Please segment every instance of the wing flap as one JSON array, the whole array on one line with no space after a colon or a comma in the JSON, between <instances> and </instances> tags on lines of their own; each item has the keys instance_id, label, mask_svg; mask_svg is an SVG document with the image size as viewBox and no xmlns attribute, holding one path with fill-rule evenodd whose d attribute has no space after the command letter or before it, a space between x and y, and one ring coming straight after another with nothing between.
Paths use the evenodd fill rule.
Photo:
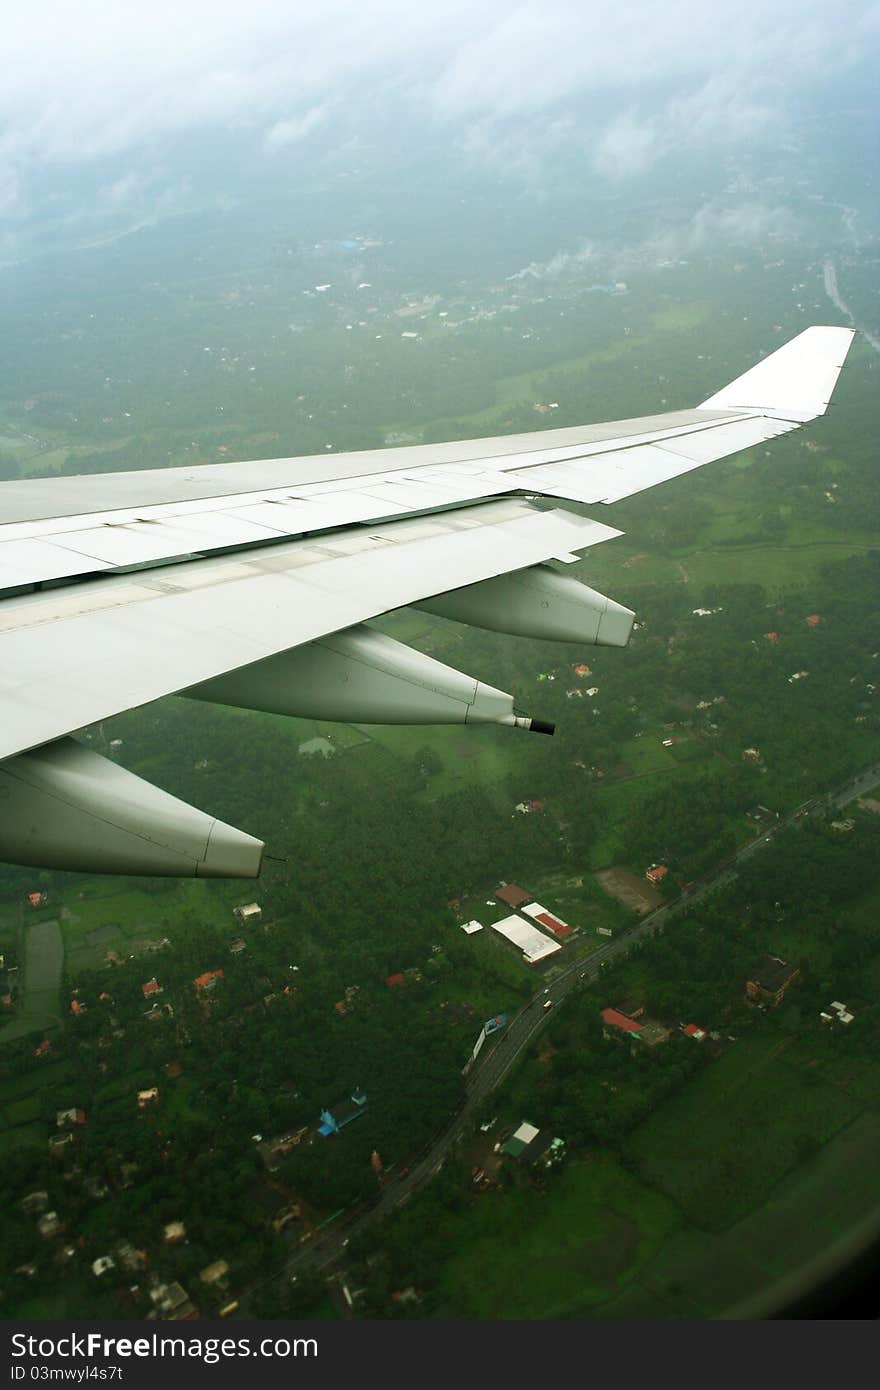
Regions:
<instances>
[{"instance_id":1,"label":"wing flap","mask_svg":"<svg viewBox=\"0 0 880 1390\"><path fill-rule=\"evenodd\" d=\"M507 501L379 527L371 535L335 536L335 549L308 540L124 576L84 582L70 590L53 590L7 599L0 609L0 705L5 713L0 738L0 761L102 719L413 602L543 561L557 553L582 549L621 534L613 528L559 510L539 512L524 502Z\"/></svg>"}]
</instances>

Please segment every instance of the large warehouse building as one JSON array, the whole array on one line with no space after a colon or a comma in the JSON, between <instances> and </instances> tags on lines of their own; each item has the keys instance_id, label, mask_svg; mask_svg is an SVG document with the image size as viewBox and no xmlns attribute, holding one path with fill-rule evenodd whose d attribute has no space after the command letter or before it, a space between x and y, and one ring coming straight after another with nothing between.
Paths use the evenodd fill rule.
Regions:
<instances>
[{"instance_id":1,"label":"large warehouse building","mask_svg":"<svg viewBox=\"0 0 880 1390\"><path fill-rule=\"evenodd\" d=\"M492 929L510 941L522 951L524 960L529 964L534 964L538 961L560 950L560 943L551 940L530 923L513 913L512 915L492 925Z\"/></svg>"}]
</instances>

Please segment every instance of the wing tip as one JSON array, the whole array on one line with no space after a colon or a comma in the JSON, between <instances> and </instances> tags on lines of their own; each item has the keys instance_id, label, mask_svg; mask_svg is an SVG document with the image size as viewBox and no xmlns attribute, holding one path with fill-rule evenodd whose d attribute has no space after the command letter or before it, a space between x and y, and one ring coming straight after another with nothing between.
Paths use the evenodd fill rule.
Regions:
<instances>
[{"instance_id":1,"label":"wing tip","mask_svg":"<svg viewBox=\"0 0 880 1390\"><path fill-rule=\"evenodd\" d=\"M743 410L804 423L825 414L857 330L843 325L811 325L701 403L698 409Z\"/></svg>"}]
</instances>

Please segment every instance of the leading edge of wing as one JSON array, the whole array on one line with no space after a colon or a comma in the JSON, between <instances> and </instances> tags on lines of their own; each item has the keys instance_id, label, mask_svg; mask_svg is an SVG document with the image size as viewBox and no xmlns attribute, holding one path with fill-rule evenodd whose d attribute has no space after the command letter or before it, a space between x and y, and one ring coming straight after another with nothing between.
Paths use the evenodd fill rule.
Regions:
<instances>
[{"instance_id":1,"label":"leading edge of wing","mask_svg":"<svg viewBox=\"0 0 880 1390\"><path fill-rule=\"evenodd\" d=\"M585 503L613 502L702 465L771 439L824 412L854 333L848 329L813 326L694 409L635 419L533 433L346 454L57 479L26 480L0 483L0 591L233 548L265 545L285 538L383 522L397 517L466 506L480 500L523 491Z\"/></svg>"}]
</instances>

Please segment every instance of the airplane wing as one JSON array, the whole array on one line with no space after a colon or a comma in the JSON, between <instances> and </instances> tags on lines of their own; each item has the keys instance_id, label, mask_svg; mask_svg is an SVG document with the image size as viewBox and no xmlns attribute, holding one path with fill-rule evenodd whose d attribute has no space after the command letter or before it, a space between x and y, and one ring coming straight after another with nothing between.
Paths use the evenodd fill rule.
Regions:
<instances>
[{"instance_id":1,"label":"airplane wing","mask_svg":"<svg viewBox=\"0 0 880 1390\"><path fill-rule=\"evenodd\" d=\"M521 635L622 646L628 641L634 614L548 565L620 534L612 527L535 500L552 498L590 504L609 503L786 432L824 413L853 336L849 329L813 326L694 409L619 422L501 437L336 455L0 483L0 855L13 862L114 872L238 876L258 873L263 844L179 802L69 737L87 725L171 693L286 714L364 722L494 722L551 733L553 729L514 710L512 698L366 627L367 620L410 603L461 621Z\"/></svg>"}]
</instances>

